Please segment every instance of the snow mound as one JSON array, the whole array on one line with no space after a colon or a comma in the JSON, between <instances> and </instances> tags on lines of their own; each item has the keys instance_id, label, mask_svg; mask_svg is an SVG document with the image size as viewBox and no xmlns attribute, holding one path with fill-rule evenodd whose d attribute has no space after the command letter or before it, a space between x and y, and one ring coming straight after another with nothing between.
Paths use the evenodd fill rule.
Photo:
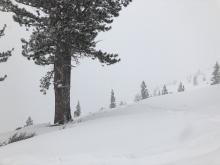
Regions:
<instances>
[{"instance_id":1,"label":"snow mound","mask_svg":"<svg viewBox=\"0 0 220 165\"><path fill-rule=\"evenodd\" d=\"M124 107L98 113L80 119L80 123L67 125L65 129L42 126L40 130L44 130L43 133L50 132L27 140L11 144L0 148L0 165L70 165L74 164L81 165L172 165L220 165L220 113L220 86L213 86L171 95L154 97L132 105L128 105Z\"/></svg>"}]
</instances>

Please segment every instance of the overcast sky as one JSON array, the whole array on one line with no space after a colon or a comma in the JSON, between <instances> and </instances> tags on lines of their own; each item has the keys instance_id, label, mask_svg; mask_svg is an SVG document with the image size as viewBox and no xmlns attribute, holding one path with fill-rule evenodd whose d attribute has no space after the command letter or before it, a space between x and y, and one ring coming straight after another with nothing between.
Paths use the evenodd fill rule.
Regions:
<instances>
[{"instance_id":1,"label":"overcast sky","mask_svg":"<svg viewBox=\"0 0 220 165\"><path fill-rule=\"evenodd\" d=\"M189 74L212 66L217 60L220 61L220 5L219 0L134 0L132 4L122 12L113 24L113 29L109 32L100 35L98 39L101 41L98 47L110 52L119 53L120 57L123 61L113 66L107 67L103 67L97 62L90 60L84 59L78 67L73 69L72 76L72 99L71 104L74 111L77 100L80 100L83 113L93 112L97 111L102 107L108 107L110 98L110 91L114 88L117 101L124 101L129 102L133 101L134 95L138 92L141 81L145 80L150 89L172 80L179 80ZM14 129L19 126L23 126L26 119L29 115L33 118L35 123L53 122L54 108L53 86L46 96L42 95L39 91L39 80L46 72L48 68L34 65L33 62L26 60L21 54L21 49L20 38L28 36L26 32L13 22L10 15L0 13L0 28L5 22L8 26L5 37L0 40L0 50L5 50L14 47L15 51L7 64L0 64L1 75L8 74L8 79L0 84L0 132Z\"/></svg>"}]
</instances>

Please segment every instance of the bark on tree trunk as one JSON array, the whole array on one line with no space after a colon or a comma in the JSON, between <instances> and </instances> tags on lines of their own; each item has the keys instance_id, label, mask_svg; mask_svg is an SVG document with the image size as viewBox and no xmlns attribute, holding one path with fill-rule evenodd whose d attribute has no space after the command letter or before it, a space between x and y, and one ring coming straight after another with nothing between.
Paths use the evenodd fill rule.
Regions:
<instances>
[{"instance_id":1,"label":"bark on tree trunk","mask_svg":"<svg viewBox=\"0 0 220 165\"><path fill-rule=\"evenodd\" d=\"M54 68L54 80L55 100L55 113L54 124L63 124L72 120L70 104L70 93L71 73L71 57L69 53L65 51L65 53L63 52L58 52L55 57Z\"/></svg>"}]
</instances>

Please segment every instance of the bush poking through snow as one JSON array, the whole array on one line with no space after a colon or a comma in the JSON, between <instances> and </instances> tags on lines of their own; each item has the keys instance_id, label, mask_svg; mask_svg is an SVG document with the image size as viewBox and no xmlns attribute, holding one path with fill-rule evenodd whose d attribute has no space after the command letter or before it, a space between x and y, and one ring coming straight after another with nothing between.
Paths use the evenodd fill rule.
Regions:
<instances>
[{"instance_id":1,"label":"bush poking through snow","mask_svg":"<svg viewBox=\"0 0 220 165\"><path fill-rule=\"evenodd\" d=\"M9 138L8 144L13 143L19 141L25 140L31 138L35 136L35 133L29 134L23 133L17 134L19 133L15 133L12 137Z\"/></svg>"}]
</instances>

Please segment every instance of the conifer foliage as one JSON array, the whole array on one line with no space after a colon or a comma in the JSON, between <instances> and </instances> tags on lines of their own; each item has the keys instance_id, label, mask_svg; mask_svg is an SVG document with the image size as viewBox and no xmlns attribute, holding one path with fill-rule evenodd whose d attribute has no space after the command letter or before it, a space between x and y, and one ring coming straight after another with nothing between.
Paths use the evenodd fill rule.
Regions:
<instances>
[{"instance_id":1,"label":"conifer foliage","mask_svg":"<svg viewBox=\"0 0 220 165\"><path fill-rule=\"evenodd\" d=\"M41 86L44 93L46 89L48 89L51 82L53 83L55 92L55 114L54 123L62 124L71 120L70 101L71 67L76 65L82 57L88 57L94 60L97 59L103 64L110 65L119 62L118 55L105 52L96 49L96 45L97 43L96 38L99 32L105 32L111 29L110 25L113 21L114 17L118 16L123 7L127 7L132 0L14 0L1 0L0 7L7 7L3 10L15 13L14 14L14 20L21 25L23 25L27 28L31 28L32 34L29 41L22 39L23 47L23 55L29 59L34 61L37 65L52 65L53 69L47 73L45 77L41 79ZM27 6L28 10L24 7ZM15 1L16 4L12 3Z\"/></svg>"},{"instance_id":2,"label":"conifer foliage","mask_svg":"<svg viewBox=\"0 0 220 165\"><path fill-rule=\"evenodd\" d=\"M146 85L144 81L143 81L141 85L141 98L143 99L147 99L149 96L148 90Z\"/></svg>"},{"instance_id":3,"label":"conifer foliage","mask_svg":"<svg viewBox=\"0 0 220 165\"><path fill-rule=\"evenodd\" d=\"M212 74L213 76L211 80L212 81L211 85L213 85L220 84L220 67L218 62L217 62L214 67L214 70Z\"/></svg>"},{"instance_id":4,"label":"conifer foliage","mask_svg":"<svg viewBox=\"0 0 220 165\"><path fill-rule=\"evenodd\" d=\"M164 95L168 94L168 91L166 85L164 85L162 91L162 95Z\"/></svg>"},{"instance_id":5,"label":"conifer foliage","mask_svg":"<svg viewBox=\"0 0 220 165\"><path fill-rule=\"evenodd\" d=\"M4 52L0 52L0 63L6 62L11 55L12 51L13 50L11 50ZM4 33L6 26L5 24L4 26L0 31L0 39L3 35L4 37ZM4 75L6 76L0 77L0 81L4 81L7 76L8 75Z\"/></svg>"},{"instance_id":6,"label":"conifer foliage","mask_svg":"<svg viewBox=\"0 0 220 165\"><path fill-rule=\"evenodd\" d=\"M116 106L116 100L113 89L111 92L110 106L108 107L113 108L117 107Z\"/></svg>"},{"instance_id":7,"label":"conifer foliage","mask_svg":"<svg viewBox=\"0 0 220 165\"><path fill-rule=\"evenodd\" d=\"M81 114L81 108L79 100L76 107L76 111L74 113L74 117L79 117Z\"/></svg>"}]
</instances>

